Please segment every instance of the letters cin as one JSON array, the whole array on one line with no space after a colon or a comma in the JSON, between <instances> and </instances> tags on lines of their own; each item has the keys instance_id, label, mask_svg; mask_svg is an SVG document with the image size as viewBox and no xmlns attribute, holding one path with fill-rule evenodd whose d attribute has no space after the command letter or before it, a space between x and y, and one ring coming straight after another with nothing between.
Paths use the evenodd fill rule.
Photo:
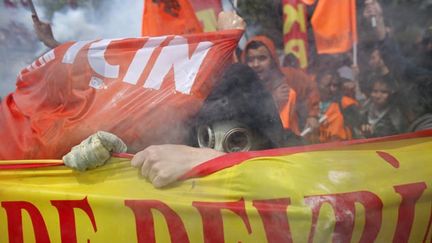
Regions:
<instances>
[{"instance_id":1,"label":"letters cin","mask_svg":"<svg viewBox=\"0 0 432 243\"><path fill-rule=\"evenodd\" d=\"M163 36L161 37L147 38L145 44L135 54L127 69L122 81L127 83L136 85L148 65L152 65L150 73L145 78L143 88L160 89L163 81L171 69L173 69L174 77L175 89L180 92L185 94L189 94L195 81L196 75L209 51L212 47L214 43L207 41L199 42L191 55L189 57L189 50L190 46L186 38L179 36ZM114 65L109 63L106 58L105 53L110 43L117 39L104 39L96 42L80 41L75 43L69 47L62 59L62 63L69 64L73 64L78 54L85 46L89 45L87 53L87 58L91 69L97 74L104 78L109 78L116 79L120 77L120 65ZM156 56L155 62L149 61ZM160 52L155 50L161 46Z\"/></svg>"}]
</instances>

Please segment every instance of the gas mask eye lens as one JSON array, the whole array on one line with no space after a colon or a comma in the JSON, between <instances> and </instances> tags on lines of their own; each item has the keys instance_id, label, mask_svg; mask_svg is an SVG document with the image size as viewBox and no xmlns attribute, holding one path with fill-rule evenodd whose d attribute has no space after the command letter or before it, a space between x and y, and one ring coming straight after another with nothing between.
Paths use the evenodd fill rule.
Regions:
<instances>
[{"instance_id":1,"label":"gas mask eye lens","mask_svg":"<svg viewBox=\"0 0 432 243\"><path fill-rule=\"evenodd\" d=\"M223 146L225 151L228 152L234 152L245 151L250 150L251 145L250 142L250 138L248 135L247 131L243 129L235 129L235 130L231 132L231 130L227 135L224 142Z\"/></svg>"},{"instance_id":2,"label":"gas mask eye lens","mask_svg":"<svg viewBox=\"0 0 432 243\"><path fill-rule=\"evenodd\" d=\"M198 143L199 147L203 148L215 148L215 137L212 128L206 125L203 125L199 127L197 132L198 134Z\"/></svg>"},{"instance_id":3,"label":"gas mask eye lens","mask_svg":"<svg viewBox=\"0 0 432 243\"><path fill-rule=\"evenodd\" d=\"M241 123L234 120L228 120L224 121L219 121L215 122L210 125L204 125L198 126L197 133L197 138L199 147L204 148L211 148L220 151L229 153L230 152L235 152L255 150L260 148L261 144L261 140L245 125Z\"/></svg>"}]
</instances>

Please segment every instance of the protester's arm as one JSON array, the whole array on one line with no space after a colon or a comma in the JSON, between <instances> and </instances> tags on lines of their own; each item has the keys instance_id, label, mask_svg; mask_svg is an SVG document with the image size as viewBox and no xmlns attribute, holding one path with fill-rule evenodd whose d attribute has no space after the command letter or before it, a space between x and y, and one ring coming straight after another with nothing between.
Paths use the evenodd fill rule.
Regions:
<instances>
[{"instance_id":1,"label":"protester's arm","mask_svg":"<svg viewBox=\"0 0 432 243\"><path fill-rule=\"evenodd\" d=\"M132 166L136 167L141 171L141 175L150 181L155 187L159 188L167 185L179 179L183 175L194 167L212 159L220 156L226 153L224 153L213 149L203 148L198 148L182 145L175 145L168 144L164 145L158 145L150 146L142 151L137 153L133 158L131 162Z\"/></svg>"},{"instance_id":2,"label":"protester's arm","mask_svg":"<svg viewBox=\"0 0 432 243\"><path fill-rule=\"evenodd\" d=\"M218 14L217 28L219 30L239 29L243 30L246 28L246 24L243 19L234 12L230 11L223 11Z\"/></svg>"},{"instance_id":3,"label":"protester's arm","mask_svg":"<svg viewBox=\"0 0 432 243\"><path fill-rule=\"evenodd\" d=\"M377 39L379 45L379 49L385 63L389 68L392 72L396 72L404 70L408 64L404 57L401 54L398 46L394 39L389 37L387 33L387 28L384 21L383 11L381 6L377 0L365 0L365 8L363 14L364 17L372 22L372 18L375 25L372 27Z\"/></svg>"},{"instance_id":4,"label":"protester's arm","mask_svg":"<svg viewBox=\"0 0 432 243\"><path fill-rule=\"evenodd\" d=\"M52 30L50 24L40 21L35 15L32 15L32 17L34 25L35 32L39 40L44 43L47 47L54 48L61 44L54 38Z\"/></svg>"},{"instance_id":5,"label":"protester's arm","mask_svg":"<svg viewBox=\"0 0 432 243\"><path fill-rule=\"evenodd\" d=\"M137 153L133 158L131 162L132 166L139 168L142 175L152 183L156 187L160 188L174 182L194 167L209 160L225 154L214 149L189 147L185 145L168 145L153 145ZM86 139L76 146L67 154L63 158L65 165L75 170L82 171L95 168L105 164L111 156L111 152L119 153L126 152L127 148L123 141L115 135L107 132L99 131Z\"/></svg>"},{"instance_id":6,"label":"protester's arm","mask_svg":"<svg viewBox=\"0 0 432 243\"><path fill-rule=\"evenodd\" d=\"M367 21L368 20L374 23L372 27L374 28L374 31L379 41L381 41L385 39L387 32L387 27L385 26L382 8L381 7L377 0L365 0L365 8L363 14Z\"/></svg>"},{"instance_id":7,"label":"protester's arm","mask_svg":"<svg viewBox=\"0 0 432 243\"><path fill-rule=\"evenodd\" d=\"M318 129L320 125L319 124L318 120L319 110L319 104L320 100L318 88L314 81L310 80L309 79L310 84L310 88L308 94L307 106L308 108L308 118L307 116L305 127L309 127L313 129Z\"/></svg>"},{"instance_id":8,"label":"protester's arm","mask_svg":"<svg viewBox=\"0 0 432 243\"><path fill-rule=\"evenodd\" d=\"M318 129L320 125L319 124L318 118L319 114L319 105L320 99L318 87L315 81L316 80L311 79L311 77L304 75L305 76L301 79L304 84L306 88L306 92L305 96L307 97L306 100L307 110L308 108L307 115L308 115L306 120L305 127L309 127L313 129Z\"/></svg>"},{"instance_id":9,"label":"protester's arm","mask_svg":"<svg viewBox=\"0 0 432 243\"><path fill-rule=\"evenodd\" d=\"M366 0L363 15L366 19L370 19L375 18L374 22L377 24L373 27L377 38L379 42L378 46L383 59L386 65L387 65L391 72L403 77L407 79L412 79L419 75L431 75L431 71L416 66L414 63L410 62L402 55L398 45L395 40L388 35L387 27L385 24L382 8L377 0Z\"/></svg>"}]
</instances>

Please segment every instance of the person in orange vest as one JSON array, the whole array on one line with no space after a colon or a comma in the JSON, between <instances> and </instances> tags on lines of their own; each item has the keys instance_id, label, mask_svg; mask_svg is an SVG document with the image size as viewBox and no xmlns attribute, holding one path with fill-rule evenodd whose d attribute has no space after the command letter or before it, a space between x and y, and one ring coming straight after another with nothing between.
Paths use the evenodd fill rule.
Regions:
<instances>
[{"instance_id":1,"label":"person in orange vest","mask_svg":"<svg viewBox=\"0 0 432 243\"><path fill-rule=\"evenodd\" d=\"M279 113L284 129L293 131L295 134L299 135L299 129L298 125L297 114L295 113L296 99L297 94L290 86L286 80L285 75L281 72L273 43L267 37L261 36L257 36L248 43L242 57L242 61L250 67L256 72L266 88L272 95L279 112Z\"/></svg>"},{"instance_id":2,"label":"person in orange vest","mask_svg":"<svg viewBox=\"0 0 432 243\"><path fill-rule=\"evenodd\" d=\"M318 142L322 143L334 141L348 140L352 138L352 124L350 124L349 120L358 120L358 116L357 109L358 105L357 101L349 97L339 95L339 83L337 74L332 71L323 71L317 75L317 80L321 99L319 104L320 110L320 121L319 136L310 136L311 142Z\"/></svg>"},{"instance_id":3,"label":"person in orange vest","mask_svg":"<svg viewBox=\"0 0 432 243\"><path fill-rule=\"evenodd\" d=\"M286 109L280 109L280 115L285 127L293 130L297 135L300 129L304 127L309 127L316 128L319 126L317 121L318 111L319 93L316 84L303 71L290 67L284 67L280 66L279 59L276 53L276 49L272 40L265 36L255 36L247 43L242 56L242 61L254 69L273 94L280 106L288 96L288 101L285 106Z\"/></svg>"}]
</instances>

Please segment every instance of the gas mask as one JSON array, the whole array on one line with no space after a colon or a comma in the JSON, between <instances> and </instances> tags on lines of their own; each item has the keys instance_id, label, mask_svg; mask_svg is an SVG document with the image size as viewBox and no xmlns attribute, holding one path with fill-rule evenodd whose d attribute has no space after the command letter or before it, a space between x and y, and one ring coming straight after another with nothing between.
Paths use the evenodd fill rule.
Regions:
<instances>
[{"instance_id":1,"label":"gas mask","mask_svg":"<svg viewBox=\"0 0 432 243\"><path fill-rule=\"evenodd\" d=\"M216 122L210 125L202 125L198 127L197 132L197 138L199 147L206 148L211 148L220 151L229 153L230 152L236 152L254 150L261 149L263 146L264 139L262 138L245 125L236 121L231 120L227 121L222 121Z\"/></svg>"}]
</instances>

